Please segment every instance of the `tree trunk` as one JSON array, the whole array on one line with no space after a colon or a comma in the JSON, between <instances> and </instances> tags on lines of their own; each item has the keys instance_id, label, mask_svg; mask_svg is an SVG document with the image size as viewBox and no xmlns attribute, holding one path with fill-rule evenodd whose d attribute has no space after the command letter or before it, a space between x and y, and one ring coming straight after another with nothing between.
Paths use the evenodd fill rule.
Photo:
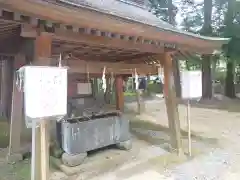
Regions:
<instances>
[{"instance_id":1,"label":"tree trunk","mask_svg":"<svg viewBox=\"0 0 240 180\"><path fill-rule=\"evenodd\" d=\"M231 58L231 54L228 56L230 56L228 60L227 66L227 70L225 82L225 95L230 98L235 98L235 94L234 79L234 64L232 59ZM233 26L234 14L235 4L235 0L228 0L228 7L227 12L225 18L225 22L226 28L224 34L225 32L225 37L232 37L233 35Z\"/></svg>"},{"instance_id":2,"label":"tree trunk","mask_svg":"<svg viewBox=\"0 0 240 180\"><path fill-rule=\"evenodd\" d=\"M174 25L175 21L175 16L174 11L173 13L174 7L172 1L173 0L168 0L168 9L169 21L168 22L173 25Z\"/></svg>"},{"instance_id":3,"label":"tree trunk","mask_svg":"<svg viewBox=\"0 0 240 180\"><path fill-rule=\"evenodd\" d=\"M176 95L177 97L181 97L181 89L180 76L179 61L175 59L173 59L173 69L174 83L176 90ZM175 20L176 14L174 12L174 8L172 0L168 0L168 12L169 18L168 22L173 25L175 24Z\"/></svg>"},{"instance_id":4,"label":"tree trunk","mask_svg":"<svg viewBox=\"0 0 240 180\"><path fill-rule=\"evenodd\" d=\"M230 98L234 98L236 97L235 93L234 78L234 65L232 61L229 61L227 64L227 72L225 82L225 95Z\"/></svg>"},{"instance_id":5,"label":"tree trunk","mask_svg":"<svg viewBox=\"0 0 240 180\"><path fill-rule=\"evenodd\" d=\"M202 98L205 99L211 99L212 97L212 86L211 69L211 55L204 55L202 59Z\"/></svg>"},{"instance_id":6,"label":"tree trunk","mask_svg":"<svg viewBox=\"0 0 240 180\"><path fill-rule=\"evenodd\" d=\"M180 76L179 61L177 60L173 60L173 68L174 82L176 90L176 95L179 99L181 96L181 83Z\"/></svg>"},{"instance_id":7,"label":"tree trunk","mask_svg":"<svg viewBox=\"0 0 240 180\"><path fill-rule=\"evenodd\" d=\"M212 93L213 97L215 93L215 75L216 71L217 59L215 56L212 62Z\"/></svg>"},{"instance_id":8,"label":"tree trunk","mask_svg":"<svg viewBox=\"0 0 240 180\"><path fill-rule=\"evenodd\" d=\"M211 56L209 55L204 55L202 59L202 91L203 95L202 98L205 99L211 99L212 97L212 88L211 69ZM213 4L212 0L204 0L204 24L202 30L202 34L205 35L211 35L212 33L212 8Z\"/></svg>"}]
</instances>

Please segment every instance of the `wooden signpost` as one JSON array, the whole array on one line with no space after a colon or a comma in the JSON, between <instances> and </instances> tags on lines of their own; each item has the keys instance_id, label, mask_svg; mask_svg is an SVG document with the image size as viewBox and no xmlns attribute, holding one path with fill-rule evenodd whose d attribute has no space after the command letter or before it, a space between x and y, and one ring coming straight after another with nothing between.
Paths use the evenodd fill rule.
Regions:
<instances>
[{"instance_id":1,"label":"wooden signpost","mask_svg":"<svg viewBox=\"0 0 240 180\"><path fill-rule=\"evenodd\" d=\"M31 179L35 180L36 175L36 171L41 172L41 180L48 180L49 170L49 151L48 120L57 120L66 115L67 113L67 69L59 67L35 66L25 66L20 69L18 73L20 78L20 84L23 84L25 112L25 120L27 128L32 128L32 163ZM37 146L36 139L36 128L40 127L40 151L36 151ZM36 158L41 161L42 162L37 162ZM35 165L39 163L41 164L36 167ZM40 154L36 154L36 152L40 152Z\"/></svg>"},{"instance_id":2,"label":"wooden signpost","mask_svg":"<svg viewBox=\"0 0 240 180\"><path fill-rule=\"evenodd\" d=\"M182 94L182 98L187 100L187 116L188 134L188 146L189 156L191 156L192 147L191 146L191 129L190 110L190 100L193 99L200 99L202 96L202 72L200 71L183 71L181 75Z\"/></svg>"}]
</instances>

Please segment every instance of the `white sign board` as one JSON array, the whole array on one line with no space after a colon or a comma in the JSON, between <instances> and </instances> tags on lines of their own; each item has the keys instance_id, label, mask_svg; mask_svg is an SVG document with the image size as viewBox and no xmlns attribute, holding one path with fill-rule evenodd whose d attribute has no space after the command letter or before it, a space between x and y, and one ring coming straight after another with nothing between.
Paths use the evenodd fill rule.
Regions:
<instances>
[{"instance_id":1,"label":"white sign board","mask_svg":"<svg viewBox=\"0 0 240 180\"><path fill-rule=\"evenodd\" d=\"M91 83L78 83L77 86L77 92L78 94L87 95L91 95L92 93L92 88Z\"/></svg>"},{"instance_id":2,"label":"white sign board","mask_svg":"<svg viewBox=\"0 0 240 180\"><path fill-rule=\"evenodd\" d=\"M181 76L182 94L182 98L185 99L194 99L201 98L202 96L202 72L200 71L183 71L185 72L181 72Z\"/></svg>"},{"instance_id":3,"label":"white sign board","mask_svg":"<svg viewBox=\"0 0 240 180\"><path fill-rule=\"evenodd\" d=\"M24 94L25 110L25 114L26 118L31 120L33 119L38 120L57 117L64 116L67 114L67 69L65 68L54 67L34 66L26 66L21 69L24 73Z\"/></svg>"}]
</instances>

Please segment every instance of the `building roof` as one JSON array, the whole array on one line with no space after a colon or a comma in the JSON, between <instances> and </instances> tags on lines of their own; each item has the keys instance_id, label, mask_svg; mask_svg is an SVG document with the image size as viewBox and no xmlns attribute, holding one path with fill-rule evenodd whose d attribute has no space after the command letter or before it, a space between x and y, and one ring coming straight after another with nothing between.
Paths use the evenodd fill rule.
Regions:
<instances>
[{"instance_id":1,"label":"building roof","mask_svg":"<svg viewBox=\"0 0 240 180\"><path fill-rule=\"evenodd\" d=\"M160 19L153 14L146 8L138 6L135 4L125 2L127 1L115 0L59 0L60 2L73 5L76 6L87 8L101 12L107 14L119 17L140 23L158 28L159 30L172 31L172 32L186 35L205 40L218 41L222 41L223 43L228 42L229 38L209 37L205 36L201 36L197 34L192 33L181 30L166 22Z\"/></svg>"},{"instance_id":2,"label":"building roof","mask_svg":"<svg viewBox=\"0 0 240 180\"><path fill-rule=\"evenodd\" d=\"M207 37L183 31L159 19L145 8L124 2L121 0L37 0L0 0L1 7L6 8L25 13L40 19L44 19L59 23L101 30L107 32L109 32L137 37L147 40L174 44L178 47L190 49L195 49L194 52L205 53L211 53L215 50L221 49L222 45L228 43L229 39L223 38Z\"/></svg>"}]
</instances>

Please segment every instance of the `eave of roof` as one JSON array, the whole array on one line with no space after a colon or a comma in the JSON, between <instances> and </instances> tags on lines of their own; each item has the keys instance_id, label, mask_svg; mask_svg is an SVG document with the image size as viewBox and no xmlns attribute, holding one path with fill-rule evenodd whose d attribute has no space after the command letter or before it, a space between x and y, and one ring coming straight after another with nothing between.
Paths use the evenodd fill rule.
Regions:
<instances>
[{"instance_id":1,"label":"eave of roof","mask_svg":"<svg viewBox=\"0 0 240 180\"><path fill-rule=\"evenodd\" d=\"M140 7L133 4L124 3L124 2L116 0L103 0L99 1L85 0L81 0L81 2L77 3L73 0L59 0L60 2L67 3L72 5L81 7L86 8L97 11L102 13L119 17L140 23L158 28L161 30L169 31L185 35L190 36L204 40L216 41L220 41L224 43L229 41L229 38L224 38L214 37L204 36L184 31L180 30L172 25L158 18L146 9L144 8L140 8Z\"/></svg>"},{"instance_id":2,"label":"eave of roof","mask_svg":"<svg viewBox=\"0 0 240 180\"><path fill-rule=\"evenodd\" d=\"M105 30L120 33L139 36L145 38L162 41L166 40L166 42L174 43L174 42L185 45L195 46L199 48L204 47L213 51L216 49L221 49L222 45L228 43L229 39L223 38L218 38L202 36L182 31L167 23L159 19L145 9L114 0L109 0L95 1L85 0L78 4L73 7L74 4L67 6L63 3L58 3L54 0L48 0L48 3L42 1L20 0L0 0L0 2L7 7L35 15L38 17L46 17L53 21L67 23L74 25L80 25L88 23L91 24L92 28L105 28ZM89 19L83 16L87 14L90 15ZM47 15L45 13L51 10ZM92 22L88 22L90 18ZM203 45L199 44L203 43Z\"/></svg>"}]
</instances>

